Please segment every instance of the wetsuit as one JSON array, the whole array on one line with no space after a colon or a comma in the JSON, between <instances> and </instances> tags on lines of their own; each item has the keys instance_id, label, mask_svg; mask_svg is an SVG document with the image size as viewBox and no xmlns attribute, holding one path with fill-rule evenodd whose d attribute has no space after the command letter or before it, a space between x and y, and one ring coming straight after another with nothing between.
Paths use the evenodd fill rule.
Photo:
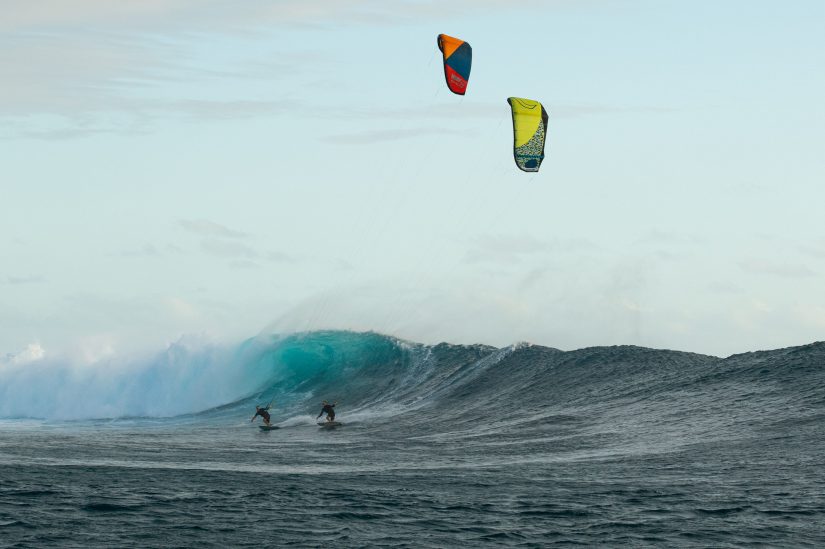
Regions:
<instances>
[{"instance_id":1,"label":"wetsuit","mask_svg":"<svg viewBox=\"0 0 825 549\"><path fill-rule=\"evenodd\" d=\"M267 410L266 408L257 408L256 410L256 414L252 417L253 422L255 418L260 415L263 418L264 422L268 424L270 421L270 415Z\"/></svg>"},{"instance_id":2,"label":"wetsuit","mask_svg":"<svg viewBox=\"0 0 825 549\"><path fill-rule=\"evenodd\" d=\"M322 409L318 417L319 419L326 412L329 421L334 421L335 417L335 413L334 408L335 404L325 404Z\"/></svg>"}]
</instances>

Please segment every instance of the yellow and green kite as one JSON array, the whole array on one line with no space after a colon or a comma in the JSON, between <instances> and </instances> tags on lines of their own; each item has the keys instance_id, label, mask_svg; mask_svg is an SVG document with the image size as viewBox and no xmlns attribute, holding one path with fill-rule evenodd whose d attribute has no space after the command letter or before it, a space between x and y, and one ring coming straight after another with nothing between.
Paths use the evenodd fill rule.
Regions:
<instances>
[{"instance_id":1,"label":"yellow and green kite","mask_svg":"<svg viewBox=\"0 0 825 549\"><path fill-rule=\"evenodd\" d=\"M548 119L547 113L540 102L524 98L510 97L508 101L512 110L512 114L514 137L514 158L518 168L526 172L537 172L544 157L544 153Z\"/></svg>"}]
</instances>

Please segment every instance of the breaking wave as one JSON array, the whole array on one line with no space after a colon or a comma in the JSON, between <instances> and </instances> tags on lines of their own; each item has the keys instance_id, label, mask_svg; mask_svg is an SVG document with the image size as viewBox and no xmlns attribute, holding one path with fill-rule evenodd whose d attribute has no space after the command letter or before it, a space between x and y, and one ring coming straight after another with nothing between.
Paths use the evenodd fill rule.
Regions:
<instances>
[{"instance_id":1,"label":"breaking wave","mask_svg":"<svg viewBox=\"0 0 825 549\"><path fill-rule=\"evenodd\" d=\"M170 421L234 422L248 417L253 404L274 401L273 420L285 426L307 421L310 414L317 414L320 399L337 400L340 417L356 423L379 425L388 422L425 425L433 435L470 436L495 433L502 437L536 436L544 423L569 424L572 432L628 444L678 445L721 437L744 436L758 428L762 430L821 420L825 403L825 344L737 355L725 359L704 355L627 346L587 348L568 352L530 344L519 344L501 349L483 345L417 344L374 333L328 331L282 336L259 336L230 347L183 340L154 356L126 360L108 359L88 366L50 357L18 363L10 359L0 365L0 417L60 420L159 418Z\"/></svg>"}]
</instances>

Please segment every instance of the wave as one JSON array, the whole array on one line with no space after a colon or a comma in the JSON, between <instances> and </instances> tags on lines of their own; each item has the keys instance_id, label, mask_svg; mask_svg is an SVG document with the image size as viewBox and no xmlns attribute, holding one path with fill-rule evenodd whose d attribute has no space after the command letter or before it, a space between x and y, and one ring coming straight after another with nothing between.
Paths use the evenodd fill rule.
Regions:
<instances>
[{"instance_id":1,"label":"wave","mask_svg":"<svg viewBox=\"0 0 825 549\"><path fill-rule=\"evenodd\" d=\"M566 425L572 435L586 431L608 438L623 432L634 432L635 439L622 439L628 444L642 444L645 432L654 433L657 440L686 442L736 434L744 437L753 426L779 428L790 415L799 420L821 417L825 390L825 343L738 355L724 359L700 354L625 346L591 348L567 351L523 343L500 349L484 345L418 344L375 333L325 331L284 336L262 335L235 345L221 346L183 339L157 355L83 365L58 358L45 358L24 364L0 363L0 417L69 420L100 418L185 418L189 421L235 422L248 417L253 404L275 401L274 420L286 426L308 423L322 400L338 401L339 415L351 422L379 426L389 422L421 427L427 436L480 436L493 433L505 440L529 431L534 439L550 423L557 429L554 436L561 436Z\"/></svg>"}]
</instances>

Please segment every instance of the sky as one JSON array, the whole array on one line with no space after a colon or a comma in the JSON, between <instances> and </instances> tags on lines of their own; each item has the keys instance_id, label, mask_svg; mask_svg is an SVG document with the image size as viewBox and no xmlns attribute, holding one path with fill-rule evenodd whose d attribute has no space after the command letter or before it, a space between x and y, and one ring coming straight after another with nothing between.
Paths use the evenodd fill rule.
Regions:
<instances>
[{"instance_id":1,"label":"sky","mask_svg":"<svg viewBox=\"0 0 825 549\"><path fill-rule=\"evenodd\" d=\"M825 3L817 1L467 0L296 0L231 2L226 0L2 0L0 42L0 356L37 358L52 353L72 353L87 361L164 345L193 334L221 340L317 329L372 330L420 342L484 343L501 346L524 340L567 350L588 346L630 344L719 355L789 346L825 339L825 70ZM513 161L509 96L539 100L550 114L546 158L537 174L519 172ZM445 86L437 34L461 37L474 48L467 96L455 96Z\"/></svg>"}]
</instances>

